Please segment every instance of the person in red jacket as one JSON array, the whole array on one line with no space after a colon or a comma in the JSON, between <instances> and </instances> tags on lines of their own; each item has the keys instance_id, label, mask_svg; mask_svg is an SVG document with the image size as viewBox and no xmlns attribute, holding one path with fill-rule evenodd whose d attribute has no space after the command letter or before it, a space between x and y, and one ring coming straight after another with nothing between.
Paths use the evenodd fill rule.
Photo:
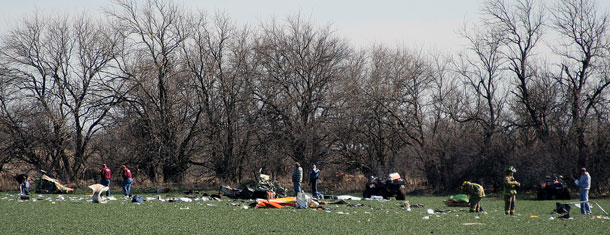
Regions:
<instances>
[{"instance_id":1,"label":"person in red jacket","mask_svg":"<svg viewBox=\"0 0 610 235\"><path fill-rule=\"evenodd\" d=\"M110 193L110 187L111 171L106 164L103 164L103 168L101 171L101 177L100 184L101 184L109 188L106 192L106 196L109 197Z\"/></svg>"},{"instance_id":2,"label":"person in red jacket","mask_svg":"<svg viewBox=\"0 0 610 235\"><path fill-rule=\"evenodd\" d=\"M131 187L132 181L133 183L132 175L131 171L124 165L122 165L122 172L123 184L122 182L123 191L125 195L125 197L131 197L130 193Z\"/></svg>"}]
</instances>

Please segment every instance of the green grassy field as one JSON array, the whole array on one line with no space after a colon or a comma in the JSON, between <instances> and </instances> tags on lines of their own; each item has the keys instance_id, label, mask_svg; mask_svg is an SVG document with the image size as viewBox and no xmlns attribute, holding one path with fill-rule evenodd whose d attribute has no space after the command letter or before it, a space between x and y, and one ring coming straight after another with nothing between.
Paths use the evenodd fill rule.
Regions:
<instances>
[{"instance_id":1,"label":"green grassy field","mask_svg":"<svg viewBox=\"0 0 610 235\"><path fill-rule=\"evenodd\" d=\"M549 220L556 201L517 200L517 216L504 216L503 211L503 201L492 197L483 199L482 205L488 214L478 214L468 213L466 208L445 207L442 202L446 197L428 196L410 196L406 198L413 204L424 204L424 208L413 208L410 212L401 208L402 201L351 201L350 204L364 204L360 207L344 205L327 205L325 210L284 208L280 209L244 209L250 202L237 200L178 202L151 201L141 204L135 204L121 198L104 204L91 204L89 195L64 195L66 200L56 200L57 195L44 195L47 200L18 201L15 194L0 193L0 234L197 234L258 234L262 233L315 234L376 234L380 233L401 234L582 234L602 234L610 232L610 220L593 216L602 215L601 211L595 207L592 216L581 215L578 208L573 207L571 220L554 219ZM444 214L429 215L428 219L424 219L427 208L438 209L451 209L456 211ZM606 210L610 209L610 200L595 200ZM471 222L484 223L484 225L462 225ZM530 218L532 214L539 218ZM143 196L155 196L151 194Z\"/></svg>"}]
</instances>

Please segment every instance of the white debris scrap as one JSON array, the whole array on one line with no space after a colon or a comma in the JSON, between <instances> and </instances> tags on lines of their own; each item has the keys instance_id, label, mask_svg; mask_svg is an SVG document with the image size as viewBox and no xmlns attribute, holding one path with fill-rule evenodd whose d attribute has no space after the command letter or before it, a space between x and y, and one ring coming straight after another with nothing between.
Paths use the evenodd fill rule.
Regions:
<instances>
[{"instance_id":1,"label":"white debris scrap","mask_svg":"<svg viewBox=\"0 0 610 235\"><path fill-rule=\"evenodd\" d=\"M342 196L337 196L337 199L340 200L362 200L362 198L349 195L340 195Z\"/></svg>"},{"instance_id":2,"label":"white debris scrap","mask_svg":"<svg viewBox=\"0 0 610 235\"><path fill-rule=\"evenodd\" d=\"M104 192L108 191L109 189L109 187L99 184L94 184L89 186L88 187L93 191L92 196L92 202L95 203L106 203L107 201L107 199L100 195Z\"/></svg>"},{"instance_id":3,"label":"white debris scrap","mask_svg":"<svg viewBox=\"0 0 610 235\"><path fill-rule=\"evenodd\" d=\"M189 198L183 197L181 198L180 198L176 201L181 202L192 202L193 200Z\"/></svg>"}]
</instances>

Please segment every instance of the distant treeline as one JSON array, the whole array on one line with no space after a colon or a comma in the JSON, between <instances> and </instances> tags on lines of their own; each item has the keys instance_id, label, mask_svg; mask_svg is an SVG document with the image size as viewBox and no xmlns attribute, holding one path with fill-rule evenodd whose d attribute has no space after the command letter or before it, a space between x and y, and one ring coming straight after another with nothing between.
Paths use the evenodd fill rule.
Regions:
<instances>
[{"instance_id":1,"label":"distant treeline","mask_svg":"<svg viewBox=\"0 0 610 235\"><path fill-rule=\"evenodd\" d=\"M517 168L516 178L530 188L548 175L561 174L571 182L580 167L587 167L592 175L594 192L608 189L610 172L610 24L607 13L590 0L556 0L552 1L492 0L483 3L481 21L464 27L461 34L469 43L467 48L455 54L430 52L423 49L372 45L366 49L357 49L333 33L335 29L295 16L280 21L270 20L255 26L238 26L226 15L210 15L182 8L170 1L125 1L115 1L102 20L94 20L85 15L49 16L39 15L21 20L19 25L3 34L0 43L0 170L7 165L26 165L34 169L44 169L66 181L82 179L90 168L97 169L102 162L117 166L124 163L154 182L181 182L188 178L216 176L219 180L234 181L251 177L261 169L275 177L288 177L296 160L308 170L312 163L327 172L359 173L380 176L396 171L404 176L425 179L425 187L435 191L454 190L463 179L480 183L499 190L504 169L511 164Z\"/></svg>"}]
</instances>

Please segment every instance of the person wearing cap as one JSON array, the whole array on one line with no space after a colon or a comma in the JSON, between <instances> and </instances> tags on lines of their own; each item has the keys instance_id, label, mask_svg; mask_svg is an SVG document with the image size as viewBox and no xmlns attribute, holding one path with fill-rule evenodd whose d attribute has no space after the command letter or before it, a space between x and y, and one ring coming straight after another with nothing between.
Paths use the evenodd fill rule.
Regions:
<instances>
[{"instance_id":1,"label":"person wearing cap","mask_svg":"<svg viewBox=\"0 0 610 235\"><path fill-rule=\"evenodd\" d=\"M591 214L590 206L588 202L588 195L590 188L590 186L591 178L589 174L586 170L586 168L581 168L580 171L581 175L579 179L575 180L575 184L579 186L580 190L579 190L581 205L581 213L584 214Z\"/></svg>"},{"instance_id":2,"label":"person wearing cap","mask_svg":"<svg viewBox=\"0 0 610 235\"><path fill-rule=\"evenodd\" d=\"M298 195L299 192L301 192L301 185L300 187L303 177L303 171L300 165L300 163L296 162L295 165L295 169L293 172L292 179L294 187L295 195Z\"/></svg>"},{"instance_id":3,"label":"person wearing cap","mask_svg":"<svg viewBox=\"0 0 610 235\"><path fill-rule=\"evenodd\" d=\"M109 188L106 192L106 196L109 197L110 193L110 187L111 171L109 167L105 164L103 164L103 168L101 171L101 177L100 184L101 184Z\"/></svg>"},{"instance_id":4,"label":"person wearing cap","mask_svg":"<svg viewBox=\"0 0 610 235\"><path fill-rule=\"evenodd\" d=\"M462 184L462 188L467 195L469 196L470 210L471 213L475 212L478 213L483 211L483 210L480 205L480 200L481 202L482 197L485 197L484 188L479 184L473 183L468 181L464 181Z\"/></svg>"},{"instance_id":5,"label":"person wearing cap","mask_svg":"<svg viewBox=\"0 0 610 235\"><path fill-rule=\"evenodd\" d=\"M127 198L131 196L130 192L131 188L131 185L133 181L132 174L130 170L124 165L121 166L122 170L122 175L123 181L122 186L124 194L125 197Z\"/></svg>"},{"instance_id":6,"label":"person wearing cap","mask_svg":"<svg viewBox=\"0 0 610 235\"><path fill-rule=\"evenodd\" d=\"M516 188L520 186L520 183L515 180L514 178L514 174L517 170L512 166L511 166L506 169L506 175L504 179L504 192L505 210L505 214L508 215L514 215L515 207L516 196L517 192Z\"/></svg>"}]
</instances>

